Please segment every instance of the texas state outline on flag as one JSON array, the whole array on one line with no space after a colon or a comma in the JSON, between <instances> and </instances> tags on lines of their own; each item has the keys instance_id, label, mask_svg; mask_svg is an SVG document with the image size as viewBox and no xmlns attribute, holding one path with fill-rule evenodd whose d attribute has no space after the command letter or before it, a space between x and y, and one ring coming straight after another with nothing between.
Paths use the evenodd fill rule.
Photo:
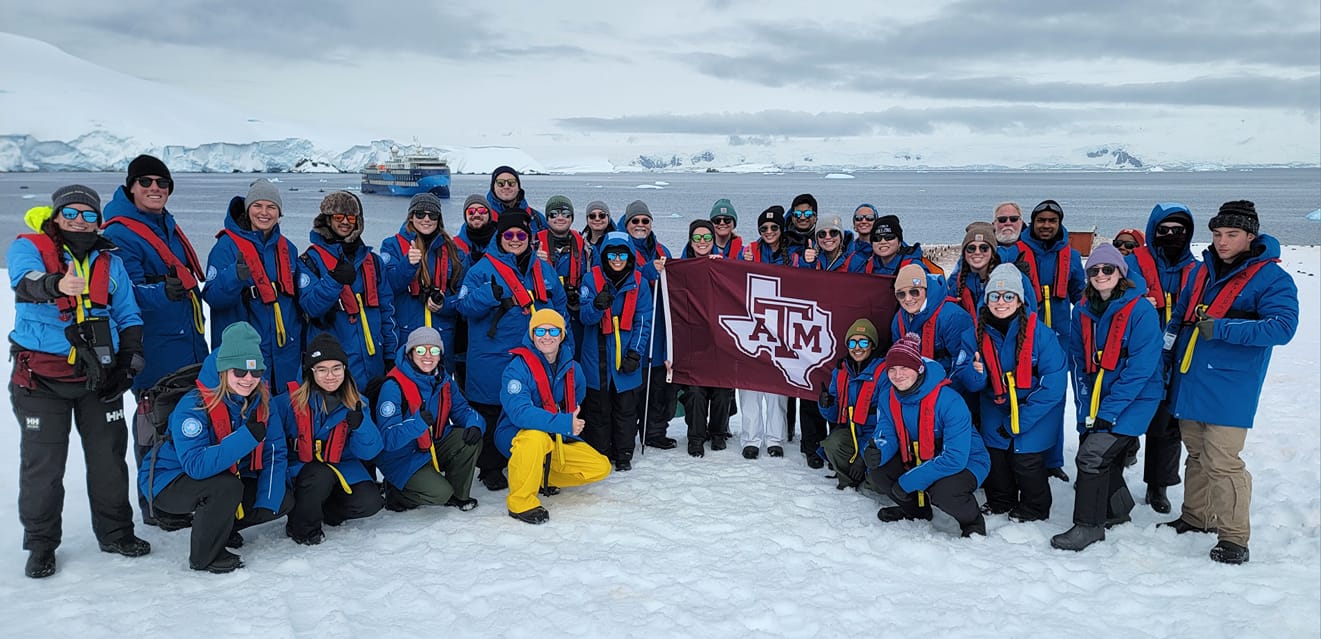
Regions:
<instances>
[{"instance_id":1,"label":"texas state outline on flag","mask_svg":"<svg viewBox=\"0 0 1321 639\"><path fill-rule=\"evenodd\" d=\"M733 340L742 353L755 359L766 353L788 382L797 387L809 390L813 387L809 377L812 371L829 360L835 351L835 340L831 326L832 313L818 305L814 300L780 296L781 278L748 273L745 302L748 315L722 315L718 317L720 325Z\"/></svg>"}]
</instances>

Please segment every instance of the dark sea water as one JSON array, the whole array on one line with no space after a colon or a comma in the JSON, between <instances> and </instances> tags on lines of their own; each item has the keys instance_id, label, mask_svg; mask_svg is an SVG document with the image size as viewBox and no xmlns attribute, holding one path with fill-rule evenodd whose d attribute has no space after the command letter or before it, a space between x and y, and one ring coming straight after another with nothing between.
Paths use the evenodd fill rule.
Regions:
<instances>
[{"instance_id":1,"label":"dark sea water","mask_svg":"<svg viewBox=\"0 0 1321 639\"><path fill-rule=\"evenodd\" d=\"M689 220L707 216L715 199L729 197L738 212L740 235L755 236L755 216L772 203L787 207L796 193L814 193L823 215L839 214L850 227L852 210L866 201L883 213L900 216L906 241L928 244L958 243L968 221L989 220L995 203L1014 199L1027 210L1044 198L1058 199L1065 210L1065 225L1072 231L1092 229L1107 237L1124 227L1143 228L1155 202L1178 201L1190 206L1197 221L1196 241L1210 240L1204 224L1224 200L1255 200L1263 230L1287 245L1321 244L1321 223L1308 221L1304 216L1321 207L1321 169L1261 169L1248 171L1202 172L860 172L852 179L831 179L816 173L760 174L591 174L524 177L524 187L532 204L540 209L551 195L562 194L572 199L579 213L575 228L583 226L582 210L592 199L606 202L617 217L631 201L641 199L651 207L661 241L677 252L683 245ZM203 257L208 253L231 197L244 194L256 174L176 174L177 186L168 206ZM123 179L122 174L102 173L0 173L1 249L6 251L14 236L26 231L21 217L28 208L49 203L49 193L63 184L80 183L96 188L107 202ZM282 231L300 247L306 246L308 230L325 193L342 188L357 189L357 174L278 174L284 201ZM405 215L408 198L365 194L366 240L374 245L396 232ZM451 198L444 207L446 227L454 232L461 223L460 209L465 196L488 191L489 176L454 175Z\"/></svg>"}]
</instances>

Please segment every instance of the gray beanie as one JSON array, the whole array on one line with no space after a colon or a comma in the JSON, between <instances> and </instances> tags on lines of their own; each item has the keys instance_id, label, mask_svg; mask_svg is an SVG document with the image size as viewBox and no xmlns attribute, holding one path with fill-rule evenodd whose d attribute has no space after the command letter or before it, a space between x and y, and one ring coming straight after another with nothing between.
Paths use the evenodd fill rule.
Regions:
<instances>
[{"instance_id":1,"label":"gray beanie","mask_svg":"<svg viewBox=\"0 0 1321 639\"><path fill-rule=\"evenodd\" d=\"M1085 267L1087 270L1094 266L1109 265L1116 267L1122 277L1127 277L1128 269L1128 265L1124 257L1117 248L1109 244L1102 244L1093 249L1086 262Z\"/></svg>"},{"instance_id":2,"label":"gray beanie","mask_svg":"<svg viewBox=\"0 0 1321 639\"><path fill-rule=\"evenodd\" d=\"M437 213L442 212L441 200L436 196L429 192L422 192L411 197L407 211L410 215L415 211L433 211Z\"/></svg>"},{"instance_id":3,"label":"gray beanie","mask_svg":"<svg viewBox=\"0 0 1321 639\"><path fill-rule=\"evenodd\" d=\"M994 291L999 292L1013 292L1019 297L1020 301L1026 300L1023 284L1023 274L1014 264L1006 263L998 266L992 270L986 284L985 293L988 294Z\"/></svg>"},{"instance_id":4,"label":"gray beanie","mask_svg":"<svg viewBox=\"0 0 1321 639\"><path fill-rule=\"evenodd\" d=\"M480 204L483 206L489 206L486 199L483 195L474 194L467 197L464 202L463 208L466 214L467 209L474 204Z\"/></svg>"},{"instance_id":5,"label":"gray beanie","mask_svg":"<svg viewBox=\"0 0 1321 639\"><path fill-rule=\"evenodd\" d=\"M282 202L280 193L277 187L268 180L263 178L255 180L251 184L244 201L245 208L253 203L262 200L273 202L282 212Z\"/></svg>"},{"instance_id":6,"label":"gray beanie","mask_svg":"<svg viewBox=\"0 0 1321 639\"><path fill-rule=\"evenodd\" d=\"M439 333L436 329L429 327L424 326L414 329L408 336L405 346L406 352L411 352L416 346L441 346L443 351L443 342Z\"/></svg>"},{"instance_id":7,"label":"gray beanie","mask_svg":"<svg viewBox=\"0 0 1321 639\"><path fill-rule=\"evenodd\" d=\"M598 201L593 201L588 204L585 210L588 214L594 210L599 210L603 212L608 216L611 214L610 210L607 204L602 201L596 200Z\"/></svg>"},{"instance_id":8,"label":"gray beanie","mask_svg":"<svg viewBox=\"0 0 1321 639\"><path fill-rule=\"evenodd\" d=\"M58 214L59 210L72 204L83 204L90 207L99 214L101 210L101 204L99 196L96 191L86 186L78 184L72 184L60 188L52 193L52 203L54 211Z\"/></svg>"},{"instance_id":9,"label":"gray beanie","mask_svg":"<svg viewBox=\"0 0 1321 639\"><path fill-rule=\"evenodd\" d=\"M642 216L653 217L646 203L640 200L635 200L628 205L622 220L625 227L631 219L635 217Z\"/></svg>"}]
</instances>

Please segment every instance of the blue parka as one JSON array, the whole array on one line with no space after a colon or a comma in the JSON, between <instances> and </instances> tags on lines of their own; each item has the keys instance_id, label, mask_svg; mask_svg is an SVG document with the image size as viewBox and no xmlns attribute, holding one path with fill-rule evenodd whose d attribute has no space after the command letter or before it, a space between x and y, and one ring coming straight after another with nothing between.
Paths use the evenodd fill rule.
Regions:
<instances>
[{"instance_id":1,"label":"blue parka","mask_svg":"<svg viewBox=\"0 0 1321 639\"><path fill-rule=\"evenodd\" d=\"M854 434L859 447L864 447L874 437L878 401L887 396L890 383L884 371L884 356L874 356L861 365L848 358L840 364L846 368L847 382L847 396L842 395L837 382L837 369L831 371L827 387L830 394L837 399L844 399L846 406L853 407L853 424L856 430ZM818 404L819 412L828 424L849 424L849 415L840 415L838 400L827 406ZM868 406L856 406L863 386L875 380L873 394Z\"/></svg>"},{"instance_id":2,"label":"blue parka","mask_svg":"<svg viewBox=\"0 0 1321 639\"><path fill-rule=\"evenodd\" d=\"M662 256L668 259L673 257L671 251L658 241L653 231L646 238L640 239L628 236L636 252L637 267L644 277L645 283L651 290L654 321L649 321L653 334L648 338L653 342L650 354L644 352L642 367L662 367L666 358L667 322L664 316L659 289L660 272L654 267L654 261ZM622 228L628 228L621 219L618 224Z\"/></svg>"},{"instance_id":3,"label":"blue parka","mask_svg":"<svg viewBox=\"0 0 1321 639\"><path fill-rule=\"evenodd\" d=\"M898 252L888 260L883 259L871 252L869 243L868 252L864 253L855 251L849 262L848 271L855 273L865 273L869 263L873 263L871 275L896 275L899 269L908 264L916 264L929 273L930 269L923 258L923 250L920 243L911 245L901 242Z\"/></svg>"},{"instance_id":4,"label":"blue parka","mask_svg":"<svg viewBox=\"0 0 1321 639\"><path fill-rule=\"evenodd\" d=\"M973 308L979 310L985 303L985 294L986 280L974 271L970 271L963 284L960 284L961 271L964 267L964 262L961 258L951 272L945 282L946 289L945 293L946 297L959 304L963 309L962 296L965 289L969 292L973 304ZM1028 313L1037 312L1037 304L1035 296L1028 296L1025 300ZM1024 292L1032 289L1032 285L1027 275L1023 273L1022 278ZM969 311L975 319L975 312L965 308L965 311Z\"/></svg>"},{"instance_id":5,"label":"blue parka","mask_svg":"<svg viewBox=\"0 0 1321 639\"><path fill-rule=\"evenodd\" d=\"M367 471L363 462L373 460L382 450L381 436L372 420L370 407L363 405L363 422L350 433L341 455L340 462L332 464L349 486L375 479ZM324 395L318 390L314 390L309 396L310 422L314 441L324 441L331 435L332 429L346 420L350 411L348 407L339 402L328 414L324 409ZM292 483L304 466L296 449L299 427L289 392L273 400L280 412L280 418L285 430L285 442L288 453L288 479Z\"/></svg>"},{"instance_id":6,"label":"blue parka","mask_svg":"<svg viewBox=\"0 0 1321 639\"><path fill-rule=\"evenodd\" d=\"M293 281L296 288L302 267L296 246L282 235L278 222L269 235L253 230L239 219L246 220L246 204L243 197L236 197L231 200L224 224L225 229L252 243L261 256L262 265L247 264L249 269L261 268L276 286L278 291L274 304L280 306L279 322L283 329L283 338L277 332L277 316L274 306L265 304L256 294L253 278L237 279L237 268L241 255L233 239L226 233L219 234L208 257L203 297L210 308L210 337L213 350L220 348L222 332L231 324L241 321L250 323L261 337L261 349L267 368L266 378L273 393L285 393L288 383L301 380L304 321L295 298L296 290L282 290L278 283L281 273L277 256L278 245L285 244L293 272Z\"/></svg>"},{"instance_id":7,"label":"blue parka","mask_svg":"<svg viewBox=\"0 0 1321 639\"><path fill-rule=\"evenodd\" d=\"M417 236L405 221L398 234L385 238L380 245L381 260L385 266L386 278L393 292L397 344L404 344L413 330L423 326L431 326L440 333L445 351L447 369L453 371L453 364L464 359L462 354L456 352L454 341L456 327L460 317L456 309L458 286L446 287L441 311L430 314L429 324L425 301L429 291L425 288L420 288L418 296L411 294L409 289L423 263L410 264L407 258L408 249L400 244L401 237L405 245L411 245ZM455 272L461 276L469 267L469 255L456 243L457 260L450 258L447 272L439 275L440 281L448 283ZM438 233L428 248L423 260L430 266L434 280L446 244Z\"/></svg>"},{"instance_id":8,"label":"blue parka","mask_svg":"<svg viewBox=\"0 0 1321 639\"><path fill-rule=\"evenodd\" d=\"M1213 258L1213 248L1207 248L1180 296L1172 321L1166 328L1167 340L1177 334L1172 351L1170 401L1174 417L1226 426L1252 428L1273 346L1288 344L1297 330L1299 307L1296 283L1288 273L1276 263L1266 264L1248 283L1232 303L1226 318L1214 321L1214 338L1195 342L1187 373L1180 373L1181 362L1192 338L1193 325L1183 326L1181 320L1189 304L1209 304L1232 276L1255 263L1280 259L1280 245L1273 236L1261 234L1252 241L1248 256L1228 269ZM1191 299L1199 270L1207 270L1210 276L1200 300Z\"/></svg>"},{"instance_id":9,"label":"blue parka","mask_svg":"<svg viewBox=\"0 0 1321 639\"><path fill-rule=\"evenodd\" d=\"M907 492L926 490L935 482L968 469L975 477L978 485L985 480L990 468L990 458L982 439L972 424L971 415L961 396L951 388L941 388L935 406L934 432L937 452L934 457L906 471L898 480L900 487ZM926 371L917 390L903 395L887 384L884 393L878 397L877 424L872 442L880 450L880 462L882 466L899 453L899 440L896 423L890 407L892 395L898 399L905 430L910 441L920 441L920 406L923 399L936 389L937 384L945 378L945 372L936 361L925 360Z\"/></svg>"},{"instance_id":10,"label":"blue parka","mask_svg":"<svg viewBox=\"0 0 1321 639\"><path fill-rule=\"evenodd\" d=\"M1066 355L1054 333L1038 318L1035 330L1031 358L1033 374L1030 387L1017 389L1020 434L1012 436L1011 404L1008 398L997 398L989 376L991 367L984 364L984 373L975 374L981 395L980 407L981 433L987 448L1007 450L1013 436L1015 453L1035 453L1051 449L1060 441L1063 425L1068 372ZM1012 318L1005 335L989 324L983 328L990 337L1003 372L1015 371L1018 359L1017 338L1020 329L1020 318ZM988 354L982 352L981 357L985 363Z\"/></svg>"},{"instance_id":11,"label":"blue parka","mask_svg":"<svg viewBox=\"0 0 1321 639\"><path fill-rule=\"evenodd\" d=\"M588 273L580 290L580 303L579 318L584 328L579 360L584 370L587 386L594 390L609 388L602 375L608 375L617 391L629 391L642 385L642 367L630 373L623 373L614 365L630 353L637 353L640 363L645 359L651 327L649 323L653 304L650 288L635 268L635 254L626 234L612 231L603 241L602 250L597 253L593 270ZM609 290L615 297L609 310L610 318L622 321L627 295L636 290L636 301L629 329L603 335L601 325L606 313L593 305L599 290ZM601 255L613 248L629 255L621 285L616 286L606 274L610 269L602 263ZM604 343L604 360L600 353Z\"/></svg>"},{"instance_id":12,"label":"blue parka","mask_svg":"<svg viewBox=\"0 0 1321 639\"><path fill-rule=\"evenodd\" d=\"M506 457L510 456L513 439L520 430L538 430L553 435L561 435L564 441L583 441L572 434L572 412L549 412L542 406L542 398L530 369L521 357L513 357L503 372L499 399L502 409L494 439L498 450ZM531 350L547 375L556 404L562 407L565 397L567 375L571 369L575 378L574 393L576 406L581 406L586 393L583 368L567 355L572 351L563 343L553 367L536 348L526 330L522 345Z\"/></svg>"},{"instance_id":13,"label":"blue parka","mask_svg":"<svg viewBox=\"0 0 1321 639\"><path fill-rule=\"evenodd\" d=\"M922 309L916 314L909 313L900 306L892 319L890 331L895 340L907 333L924 334L924 330L938 308L940 309L935 326L935 344L929 348L934 360L940 363L956 390L966 393L975 391L981 384L971 366L976 350L973 318L956 303L939 296L944 288L935 283L934 278L928 277L929 292L935 293L936 297L929 296ZM922 346L924 353L929 349L925 342ZM903 331L900 326L902 319Z\"/></svg>"},{"instance_id":14,"label":"blue parka","mask_svg":"<svg viewBox=\"0 0 1321 639\"><path fill-rule=\"evenodd\" d=\"M1079 433L1085 433L1098 371L1087 375L1085 367L1089 357L1095 361L1095 353L1085 353L1083 344L1082 317L1087 316L1093 322L1094 350L1104 351L1112 329L1115 315L1130 301L1134 303L1120 347L1121 353L1115 370L1104 372L1096 418L1114 423L1113 432L1137 437L1145 432L1164 394L1161 360L1161 333L1157 312L1137 288L1130 288L1107 305L1103 314L1098 317L1086 301L1074 306L1069 352Z\"/></svg>"},{"instance_id":15,"label":"blue parka","mask_svg":"<svg viewBox=\"0 0 1321 639\"><path fill-rule=\"evenodd\" d=\"M797 267L834 272L847 272L854 253L853 233L849 230L843 230L841 236L841 249L838 255L832 259L828 258L825 253L820 247L818 239L814 245L817 251L817 258L812 262L805 261L801 255Z\"/></svg>"},{"instance_id":16,"label":"blue parka","mask_svg":"<svg viewBox=\"0 0 1321 639\"><path fill-rule=\"evenodd\" d=\"M313 247L322 247L338 260L343 255L341 243L329 243L317 228L308 233L311 245L299 260L304 264L299 279L301 306L309 319L304 338L308 341L324 331L330 333L344 349L350 361L345 363L355 380L370 380L385 373L385 361L393 357L398 347L398 342L392 291L386 276L383 261L366 244L360 244L353 256L356 277L350 289L360 298L367 320L365 328L359 315L350 315L342 306L340 300L341 285L330 274L330 270ZM378 306L368 307L363 265L368 255L372 255L377 266L376 279Z\"/></svg>"},{"instance_id":17,"label":"blue parka","mask_svg":"<svg viewBox=\"0 0 1321 639\"><path fill-rule=\"evenodd\" d=\"M376 460L386 480L393 486L401 489L418 470L431 462L430 450L418 448L417 439L431 427L420 416L423 407L434 417L439 418L439 407L442 387L449 386L451 407L442 438L455 430L461 431L469 427L476 427L486 432L485 421L478 412L469 405L453 377L441 366L432 374L423 373L414 366L406 350L401 347L397 357L397 369L417 385L424 406L410 411L398 382L389 378L382 384L376 403L376 422L380 430L384 450Z\"/></svg>"},{"instance_id":18,"label":"blue parka","mask_svg":"<svg viewBox=\"0 0 1321 639\"><path fill-rule=\"evenodd\" d=\"M117 253L131 281L141 314L144 344L148 347L144 369L134 379L132 388L136 391L148 388L165 376L181 367L203 361L209 352L205 336L195 325L193 302L186 298L173 302L166 297L164 280L169 273L164 261L154 248L124 225L109 223L116 218L123 217L138 221L155 230L182 263L187 263L187 254L173 217L167 210L159 215L140 212L121 186L103 210L105 222L103 236L119 248Z\"/></svg>"},{"instance_id":19,"label":"blue parka","mask_svg":"<svg viewBox=\"0 0 1321 639\"><path fill-rule=\"evenodd\" d=\"M456 310L467 320L469 333L467 386L464 393L469 401L487 404L500 403L499 378L512 357L508 351L519 344L527 333L532 310L514 306L502 312L490 284L494 281L500 289L502 298L512 298L512 294L490 260L497 260L514 270L523 286L535 297L534 262L539 262L543 284L550 299L550 307L568 318L566 295L553 266L531 254L526 270L519 272L514 255L505 251L496 238L491 241L484 259L475 262L467 272L456 302ZM566 340L569 353L573 353L573 343L571 338Z\"/></svg>"},{"instance_id":20,"label":"blue parka","mask_svg":"<svg viewBox=\"0 0 1321 639\"><path fill-rule=\"evenodd\" d=\"M495 224L498 220L499 216L509 212L519 211L528 215L530 222L531 230L533 235L540 231L549 228L546 219L542 212L534 208L528 203L524 191L520 189L518 202L513 205L508 205L500 201L490 189L486 195L486 201L491 212L491 219L490 224Z\"/></svg>"},{"instance_id":21,"label":"blue parka","mask_svg":"<svg viewBox=\"0 0 1321 639\"><path fill-rule=\"evenodd\" d=\"M498 241L494 233L496 222L488 221L486 228L492 228L492 235L484 241L474 240L470 233L468 225L465 223L454 237L461 250L467 254L469 265L474 264L484 256L487 250Z\"/></svg>"},{"instance_id":22,"label":"blue parka","mask_svg":"<svg viewBox=\"0 0 1321 639\"><path fill-rule=\"evenodd\" d=\"M229 415L231 431L223 440L217 440L215 430L198 390L191 390L182 397L169 418L168 437L143 459L139 466L139 487L142 494L153 498L181 474L200 481L229 471L235 464L242 478L257 478L257 492L254 507L279 512L287 487L287 453L284 435L286 431L275 403L281 400L273 399L261 452L260 471L252 468L252 454L260 443L246 426L248 415L256 409L256 403L244 410L245 398L231 392L223 399ZM209 388L216 388L220 382L216 366L216 353L211 353L204 361L197 380Z\"/></svg>"},{"instance_id":23,"label":"blue parka","mask_svg":"<svg viewBox=\"0 0 1321 639\"><path fill-rule=\"evenodd\" d=\"M1191 266L1197 262L1191 250L1191 237L1189 237L1173 260L1160 248L1153 244L1160 223L1176 213L1184 213L1192 220L1192 213L1185 205L1174 203L1158 203L1153 209L1149 217L1146 228L1146 244L1156 269L1161 288L1169 297L1168 311L1171 319L1184 283L1186 269L1190 273ZM1165 313L1158 313L1162 330L1167 324ZM1134 270L1130 263L1130 274Z\"/></svg>"},{"instance_id":24,"label":"blue parka","mask_svg":"<svg viewBox=\"0 0 1321 639\"><path fill-rule=\"evenodd\" d=\"M1030 230L1025 232L1021 240L1033 253L1036 263L1039 281L1034 283L1031 290L1041 297L1045 286L1051 286L1049 305L1049 324L1059 339L1060 344L1068 344L1073 301L1080 299L1087 282L1080 254L1070 246L1068 230L1062 224L1056 238L1049 242L1044 242L1031 236ZM1067 292L1052 290L1056 276L1059 251L1070 251L1069 270L1067 281ZM1044 323L1047 319L1047 300L1043 299L1037 304L1039 317ZM1018 264L1020 269L1028 268L1024 259L1020 254Z\"/></svg>"}]
</instances>

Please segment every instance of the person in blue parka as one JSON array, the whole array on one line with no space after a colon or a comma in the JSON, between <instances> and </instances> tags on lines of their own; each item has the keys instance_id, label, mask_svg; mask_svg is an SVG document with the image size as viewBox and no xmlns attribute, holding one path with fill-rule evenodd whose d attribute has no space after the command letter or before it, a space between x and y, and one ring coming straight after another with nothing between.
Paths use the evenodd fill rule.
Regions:
<instances>
[{"instance_id":1,"label":"person in blue parka","mask_svg":"<svg viewBox=\"0 0 1321 639\"><path fill-rule=\"evenodd\" d=\"M662 449L672 449L677 446L676 440L667 436L668 425L675 415L677 403L677 387L665 379L669 363L666 359L666 320L664 316L659 280L667 260L673 257L672 252L661 243L653 231L653 216L645 202L636 200L629 204L618 224L629 236L636 254L636 267L641 273L647 286L651 288L653 311L649 324L652 329L650 337L650 352L644 352L642 367L644 371L643 391L644 405L640 407L638 414L639 430L642 434L644 445Z\"/></svg>"},{"instance_id":2,"label":"person in blue parka","mask_svg":"<svg viewBox=\"0 0 1321 639\"><path fill-rule=\"evenodd\" d=\"M825 423L837 426L821 443L822 455L836 470L837 488L841 490L860 486L865 479L866 467L861 451L874 436L877 401L888 389L888 378L883 374L884 358L879 356L880 348L877 329L869 319L862 318L855 321L848 330L846 339L847 357L842 359L829 378L818 399L818 407Z\"/></svg>"},{"instance_id":3,"label":"person in blue parka","mask_svg":"<svg viewBox=\"0 0 1321 639\"><path fill-rule=\"evenodd\" d=\"M1253 202L1242 200L1223 203L1208 225L1212 233L1212 246L1203 252L1203 261L1192 272L1166 329L1165 343L1171 345L1169 365L1173 376L1169 392L1173 415L1179 419L1182 438L1188 453L1185 470L1186 484L1181 517L1168 524L1180 533L1216 529L1219 541L1209 554L1212 560L1236 565L1249 559L1251 478L1240 455L1248 431L1253 425L1273 347L1289 343L1298 328L1299 312L1297 286L1287 271L1278 264L1281 249L1276 238L1259 232L1259 219Z\"/></svg>"},{"instance_id":4,"label":"person in blue parka","mask_svg":"<svg viewBox=\"0 0 1321 639\"><path fill-rule=\"evenodd\" d=\"M483 196L475 194L467 196L463 208L464 222L453 240L464 253L468 255L470 265L480 260L492 242L496 232L497 224L492 219L491 210Z\"/></svg>"},{"instance_id":5,"label":"person in blue parka","mask_svg":"<svg viewBox=\"0 0 1321 639\"><path fill-rule=\"evenodd\" d=\"M204 360L197 380L202 387L185 393L169 417L168 434L144 459L138 478L140 490L150 498L149 508L177 515L193 514L189 562L191 569L216 573L227 573L244 566L239 556L226 550L244 544L238 530L284 517L293 506L292 494L287 490L287 451L279 412L272 410L269 391L261 381L265 364L260 348L260 337L247 322L237 322L226 329L221 347Z\"/></svg>"},{"instance_id":6,"label":"person in blue parka","mask_svg":"<svg viewBox=\"0 0 1321 639\"><path fill-rule=\"evenodd\" d=\"M482 259L473 263L466 276L455 306L468 325L468 376L464 391L468 400L486 421L486 438L478 461L479 479L490 490L503 490L508 484L503 472L507 460L497 452L491 439L499 414L499 378L511 357L509 350L517 346L526 332L531 313L542 308L552 308L563 315L567 310L567 298L554 266L537 258L531 248L532 228L528 217L518 212L511 212L500 217L495 236Z\"/></svg>"},{"instance_id":7,"label":"person in blue parka","mask_svg":"<svg viewBox=\"0 0 1321 639\"><path fill-rule=\"evenodd\" d=\"M1061 436L1068 374L1066 356L1055 335L1024 303L1021 272L1011 264L1001 264L991 274L986 286L985 301L978 318L976 343L979 347L973 363L981 396L980 431L991 460L990 471L984 486L988 511L994 514L1005 513L1018 522L1048 519L1052 501L1048 480L1046 456Z\"/></svg>"},{"instance_id":8,"label":"person in blue parka","mask_svg":"<svg viewBox=\"0 0 1321 639\"><path fill-rule=\"evenodd\" d=\"M550 309L540 309L533 314L520 347L514 349L512 359L503 373L500 394L502 410L495 440L498 450L509 459L509 491L507 503L509 516L529 524L544 524L550 515L537 498L538 493L555 494L560 487L578 486L599 481L610 474L611 462L580 438L586 422L579 413L586 389L582 367L568 355L566 322L559 313Z\"/></svg>"},{"instance_id":9,"label":"person in blue parka","mask_svg":"<svg viewBox=\"0 0 1321 639\"><path fill-rule=\"evenodd\" d=\"M890 385L878 400L877 423L873 438L864 451L870 485L895 502L896 506L880 508L876 516L883 522L907 520L931 520L933 505L949 514L959 523L962 536L986 535L985 521L973 492L987 476L991 463L962 397L945 383L945 375L938 363L921 358L917 334L910 333L899 339L885 355L885 369Z\"/></svg>"},{"instance_id":10,"label":"person in blue parka","mask_svg":"<svg viewBox=\"0 0 1321 639\"><path fill-rule=\"evenodd\" d=\"M882 275L896 275L899 269L909 264L917 264L926 272L936 275L945 275L943 269L925 257L920 243L910 244L905 242L899 218L894 215L885 215L876 219L869 238L870 242L868 252L856 251L850 259L848 267L848 272Z\"/></svg>"},{"instance_id":11,"label":"person in blue parka","mask_svg":"<svg viewBox=\"0 0 1321 639\"><path fill-rule=\"evenodd\" d=\"M445 355L441 337L434 328L418 327L409 335L398 356L399 365L386 376L376 403L377 420L384 442L384 451L377 460L386 480L387 508L394 511L408 510L423 505L445 505L469 512L479 504L471 495L473 474L483 443L483 434L487 427L480 414L469 405L454 379L443 367Z\"/></svg>"},{"instance_id":12,"label":"person in blue parka","mask_svg":"<svg viewBox=\"0 0 1321 639\"><path fill-rule=\"evenodd\" d=\"M642 374L640 368L648 343L653 304L650 290L635 265L636 256L626 233L612 232L604 239L598 260L584 280L579 296L582 305L578 313L585 332L579 360L584 370L587 389L583 415L589 424L582 438L612 460L617 471L630 470L637 435L638 416L636 412L641 401Z\"/></svg>"},{"instance_id":13,"label":"person in blue parka","mask_svg":"<svg viewBox=\"0 0 1321 639\"><path fill-rule=\"evenodd\" d=\"M1094 248L1086 263L1088 284L1082 300L1075 306L1069 353L1080 442L1076 458L1077 479L1072 529L1051 539L1052 547L1077 551L1105 538L1105 528L1129 521L1134 502L1122 477L1127 456L1149 424L1164 393L1161 368L1161 336L1156 309L1141 295L1144 291L1127 279L1128 264L1123 255L1110 244Z\"/></svg>"},{"instance_id":14,"label":"person in blue parka","mask_svg":"<svg viewBox=\"0 0 1321 639\"><path fill-rule=\"evenodd\" d=\"M904 335L912 331L921 335L921 350L924 358L939 362L956 391L966 395L979 385L971 366L976 352L974 323L972 317L957 304L943 296L944 286L939 277L928 275L916 262L901 267L893 284L899 307L891 322L891 335Z\"/></svg>"},{"instance_id":15,"label":"person in blue parka","mask_svg":"<svg viewBox=\"0 0 1321 639\"><path fill-rule=\"evenodd\" d=\"M336 191L323 198L309 235L310 246L300 259L304 267L299 274L300 304L309 321L305 335L308 340L323 332L330 332L347 352L349 369L354 379L371 380L391 369L398 346L392 290L387 279L383 261L361 238L364 225L363 211L358 197L346 191Z\"/></svg>"},{"instance_id":16,"label":"person in blue parka","mask_svg":"<svg viewBox=\"0 0 1321 639\"><path fill-rule=\"evenodd\" d=\"M276 399L288 450L288 475L294 498L294 508L288 516L286 535L301 545L315 545L324 541L323 522L335 527L346 520L370 517L383 507L381 492L363 462L373 460L382 450L380 434L369 416L370 411L347 368L347 355L331 335L324 333L311 340L304 358L302 383L289 383L288 396Z\"/></svg>"},{"instance_id":17,"label":"person in blue parka","mask_svg":"<svg viewBox=\"0 0 1321 639\"><path fill-rule=\"evenodd\" d=\"M210 331L212 348L219 348L224 329L234 322L245 321L254 326L262 337L262 352L268 364L267 379L273 393L284 394L288 384L299 380L303 345L303 319L296 302L298 270L301 266L296 246L281 233L279 222L283 212L281 196L277 187L268 180L258 179L252 183L245 197L234 197L230 202L224 226L207 259L206 281L203 296L211 311Z\"/></svg>"},{"instance_id":18,"label":"person in blue parka","mask_svg":"<svg viewBox=\"0 0 1321 639\"><path fill-rule=\"evenodd\" d=\"M501 216L507 213L523 213L529 217L529 222L533 235L548 228L547 221L544 215L529 204L524 190L521 185L521 177L515 169L509 166L499 166L491 172L490 185L485 199L491 211L491 221L498 223Z\"/></svg>"}]
</instances>

